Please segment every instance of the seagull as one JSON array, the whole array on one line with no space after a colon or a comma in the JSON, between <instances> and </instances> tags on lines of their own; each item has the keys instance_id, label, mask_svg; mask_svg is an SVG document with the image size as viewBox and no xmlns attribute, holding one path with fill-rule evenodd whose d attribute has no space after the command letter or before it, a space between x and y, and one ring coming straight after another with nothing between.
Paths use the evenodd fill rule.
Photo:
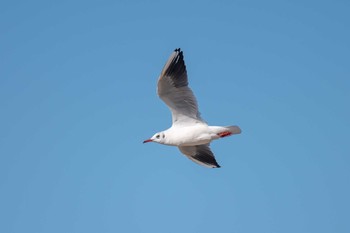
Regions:
<instances>
[{"instance_id":1,"label":"seagull","mask_svg":"<svg viewBox=\"0 0 350 233\"><path fill-rule=\"evenodd\" d=\"M210 126L201 118L196 98L188 85L188 78L183 53L180 48L176 48L171 55L165 65L158 79L157 92L158 96L162 99L169 108L172 115L172 126L167 130L156 133L150 138L143 141L143 143L152 142L172 146L177 146L181 152L191 160L196 163L209 168L219 168L220 166L217 162L210 148L210 142L217 139L241 133L241 129L237 126Z\"/></svg>"}]
</instances>

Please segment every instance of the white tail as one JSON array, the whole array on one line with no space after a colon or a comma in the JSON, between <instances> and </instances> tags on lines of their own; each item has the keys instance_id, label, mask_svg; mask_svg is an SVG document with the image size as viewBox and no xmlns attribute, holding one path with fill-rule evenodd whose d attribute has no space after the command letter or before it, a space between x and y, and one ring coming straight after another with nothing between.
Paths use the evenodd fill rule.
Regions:
<instances>
[{"instance_id":1,"label":"white tail","mask_svg":"<svg viewBox=\"0 0 350 233\"><path fill-rule=\"evenodd\" d=\"M233 135L234 134L239 134L241 133L241 129L237 126L228 126L224 127L218 126L209 126L210 130L211 128L212 136L212 140L215 139L221 138Z\"/></svg>"},{"instance_id":2,"label":"white tail","mask_svg":"<svg viewBox=\"0 0 350 233\"><path fill-rule=\"evenodd\" d=\"M240 134L241 133L241 129L237 126L227 126L223 128L227 128L227 130L231 132L233 134Z\"/></svg>"}]
</instances>

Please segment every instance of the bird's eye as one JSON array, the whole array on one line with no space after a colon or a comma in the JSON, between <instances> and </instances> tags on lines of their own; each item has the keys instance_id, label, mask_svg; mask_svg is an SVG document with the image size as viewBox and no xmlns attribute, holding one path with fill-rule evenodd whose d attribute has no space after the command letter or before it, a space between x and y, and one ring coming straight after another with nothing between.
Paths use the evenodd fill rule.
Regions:
<instances>
[{"instance_id":1,"label":"bird's eye","mask_svg":"<svg viewBox=\"0 0 350 233\"><path fill-rule=\"evenodd\" d=\"M156 135L156 138L159 139L160 135Z\"/></svg>"}]
</instances>

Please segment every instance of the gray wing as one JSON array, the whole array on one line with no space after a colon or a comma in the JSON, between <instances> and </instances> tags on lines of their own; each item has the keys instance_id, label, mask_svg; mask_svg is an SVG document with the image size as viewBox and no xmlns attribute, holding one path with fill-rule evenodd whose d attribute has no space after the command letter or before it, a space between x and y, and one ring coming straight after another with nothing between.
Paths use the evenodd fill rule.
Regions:
<instances>
[{"instance_id":1,"label":"gray wing","mask_svg":"<svg viewBox=\"0 0 350 233\"><path fill-rule=\"evenodd\" d=\"M195 122L204 122L201 118L198 110L198 106L197 101L192 91L188 86L188 81L186 68L184 60L183 53L180 49L175 49L165 65L162 71L158 80L158 86L157 91L159 96L166 104L170 109L172 113L172 120L173 124L192 124Z\"/></svg>"},{"instance_id":2,"label":"gray wing","mask_svg":"<svg viewBox=\"0 0 350 233\"><path fill-rule=\"evenodd\" d=\"M204 144L206 145L188 146L179 146L179 150L190 159L196 163L206 167L213 168L219 168L220 166L217 162L211 150L210 149L209 144Z\"/></svg>"}]
</instances>

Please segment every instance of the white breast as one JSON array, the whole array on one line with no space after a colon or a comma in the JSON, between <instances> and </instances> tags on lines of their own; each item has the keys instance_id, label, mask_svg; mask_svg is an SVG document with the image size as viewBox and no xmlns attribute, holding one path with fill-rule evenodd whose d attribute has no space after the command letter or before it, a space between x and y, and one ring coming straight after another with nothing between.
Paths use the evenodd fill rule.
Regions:
<instances>
[{"instance_id":1,"label":"white breast","mask_svg":"<svg viewBox=\"0 0 350 233\"><path fill-rule=\"evenodd\" d=\"M210 142L212 137L211 136L208 125L203 124L195 124L195 125L180 127L173 127L164 132L166 136L166 140L165 144L169 145L178 146L190 146L206 144Z\"/></svg>"}]
</instances>

